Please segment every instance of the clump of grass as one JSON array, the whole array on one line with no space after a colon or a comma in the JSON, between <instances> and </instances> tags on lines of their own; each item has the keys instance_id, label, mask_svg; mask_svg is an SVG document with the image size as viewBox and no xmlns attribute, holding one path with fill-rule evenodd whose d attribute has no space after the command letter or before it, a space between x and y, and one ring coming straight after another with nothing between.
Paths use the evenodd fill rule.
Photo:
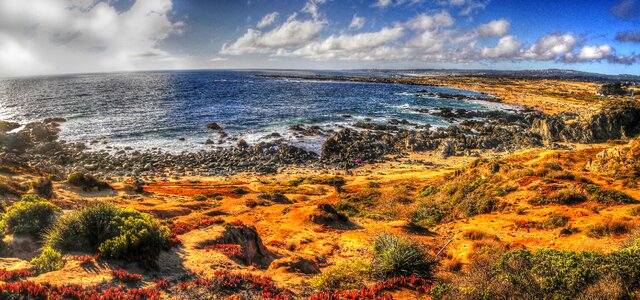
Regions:
<instances>
[{"instance_id":1,"label":"clump of grass","mask_svg":"<svg viewBox=\"0 0 640 300\"><path fill-rule=\"evenodd\" d=\"M435 265L435 261L427 255L423 246L417 242L401 236L390 234L380 234L375 239L373 245L373 251L372 270L375 275L382 277L407 276L414 275L422 277L430 277Z\"/></svg>"},{"instance_id":2,"label":"clump of grass","mask_svg":"<svg viewBox=\"0 0 640 300\"><path fill-rule=\"evenodd\" d=\"M45 247L42 252L39 256L32 259L31 263L34 267L39 273L43 273L60 270L64 267L64 261L61 254L55 250L49 247Z\"/></svg>"},{"instance_id":3,"label":"clump of grass","mask_svg":"<svg viewBox=\"0 0 640 300\"><path fill-rule=\"evenodd\" d=\"M624 234L630 232L634 228L634 224L630 222L622 220L616 220L608 218L604 220L590 226L587 232L587 236L597 238L612 235Z\"/></svg>"},{"instance_id":4,"label":"clump of grass","mask_svg":"<svg viewBox=\"0 0 640 300\"><path fill-rule=\"evenodd\" d=\"M75 172L68 175L67 180L68 183L74 186L81 187L84 191L97 190L101 190L112 189L112 187L107 183L103 181L97 180L94 176L81 172Z\"/></svg>"},{"instance_id":5,"label":"clump of grass","mask_svg":"<svg viewBox=\"0 0 640 300\"><path fill-rule=\"evenodd\" d=\"M22 197L20 201L14 203L6 209L6 211L2 216L2 221L0 221L0 227L5 232L20 235L28 235L38 237L54 222L56 213L62 209L34 194L27 194Z\"/></svg>"},{"instance_id":6,"label":"clump of grass","mask_svg":"<svg viewBox=\"0 0 640 300\"><path fill-rule=\"evenodd\" d=\"M555 213L550 215L542 222L536 224L536 227L540 229L553 229L565 226L568 222L569 218L565 216L560 214Z\"/></svg>"},{"instance_id":7,"label":"clump of grass","mask_svg":"<svg viewBox=\"0 0 640 300\"><path fill-rule=\"evenodd\" d=\"M49 199L53 196L53 189L52 180L49 178L43 177L35 180L31 182L31 187L34 191L35 193L44 198Z\"/></svg>"},{"instance_id":8,"label":"clump of grass","mask_svg":"<svg viewBox=\"0 0 640 300\"><path fill-rule=\"evenodd\" d=\"M338 192L342 192L343 191L342 187L347 184L346 183L345 179L343 177L336 176L332 177L310 177L305 179L305 182L311 184L317 184L328 185L334 187Z\"/></svg>"},{"instance_id":9,"label":"clump of grass","mask_svg":"<svg viewBox=\"0 0 640 300\"><path fill-rule=\"evenodd\" d=\"M355 260L347 263L343 262L327 268L323 270L320 274L316 276L311 280L311 284L314 288L322 290L356 289L362 286L365 279L367 278L371 271L371 265L365 261L359 260Z\"/></svg>"},{"instance_id":10,"label":"clump of grass","mask_svg":"<svg viewBox=\"0 0 640 300\"><path fill-rule=\"evenodd\" d=\"M596 203L608 205L613 205L630 204L637 203L637 200L623 192L615 190L603 190L596 185L589 185L585 188L589 194L589 200Z\"/></svg>"},{"instance_id":11,"label":"clump of grass","mask_svg":"<svg viewBox=\"0 0 640 300\"><path fill-rule=\"evenodd\" d=\"M570 189L565 188L557 191L553 192L547 196L543 196L531 199L528 202L533 205L548 205L552 204L571 205L581 203L587 201L587 197L583 194Z\"/></svg>"},{"instance_id":12,"label":"clump of grass","mask_svg":"<svg viewBox=\"0 0 640 300\"><path fill-rule=\"evenodd\" d=\"M207 200L207 196L202 194L197 194L192 197L192 200L197 201L205 201Z\"/></svg>"},{"instance_id":13,"label":"clump of grass","mask_svg":"<svg viewBox=\"0 0 640 300\"><path fill-rule=\"evenodd\" d=\"M463 238L473 241L486 239L490 239L499 240L495 235L492 235L482 231L474 229L469 229L462 233Z\"/></svg>"},{"instance_id":14,"label":"clump of grass","mask_svg":"<svg viewBox=\"0 0 640 300\"><path fill-rule=\"evenodd\" d=\"M73 212L57 221L46 235L46 245L52 248L67 251L78 251L93 252L98 251L107 257L122 259L129 261L138 261L149 267L154 267L161 250L169 246L171 242L171 232L166 226L160 226L156 220L150 215L130 209L117 208L113 206L104 204L97 204Z\"/></svg>"}]
</instances>

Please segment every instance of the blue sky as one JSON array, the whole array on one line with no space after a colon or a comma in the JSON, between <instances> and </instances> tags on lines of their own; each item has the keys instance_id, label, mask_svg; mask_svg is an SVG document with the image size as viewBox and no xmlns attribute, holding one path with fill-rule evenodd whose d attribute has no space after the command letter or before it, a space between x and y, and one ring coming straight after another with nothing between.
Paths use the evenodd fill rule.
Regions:
<instances>
[{"instance_id":1,"label":"blue sky","mask_svg":"<svg viewBox=\"0 0 640 300\"><path fill-rule=\"evenodd\" d=\"M362 68L448 68L527 69L560 68L614 74L640 74L640 0L588 1L426 0L278 0L222 1L200 0L0 0L0 76L155 69L264 68L329 69Z\"/></svg>"}]
</instances>

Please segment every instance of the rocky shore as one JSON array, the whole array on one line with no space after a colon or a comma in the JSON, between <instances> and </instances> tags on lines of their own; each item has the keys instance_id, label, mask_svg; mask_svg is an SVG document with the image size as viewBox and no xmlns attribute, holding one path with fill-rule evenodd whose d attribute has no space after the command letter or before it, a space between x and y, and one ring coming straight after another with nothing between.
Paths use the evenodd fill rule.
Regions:
<instances>
[{"instance_id":1,"label":"rocky shore","mask_svg":"<svg viewBox=\"0 0 640 300\"><path fill-rule=\"evenodd\" d=\"M458 125L432 130L423 125L412 124L404 120L394 120L386 124L358 122L351 128L344 128L325 140L320 153L314 153L288 144L284 141L262 143L251 145L240 143L235 147L196 152L185 152L178 154L165 153L160 150L149 151L122 150L112 153L105 151L90 151L85 144L61 141L58 137L60 123L65 119L56 118L28 124L21 128L20 124L4 121L0 122L0 158L4 160L25 162L54 174L64 176L75 171L86 171L102 177L121 176L185 176L227 175L242 172L273 173L286 166L297 166L313 168L352 168L361 163L371 163L393 159L388 155L400 155L407 152L436 151L444 157L461 155L476 156L483 150L506 151L535 147L559 147L558 142L593 143L633 136L640 133L640 106L635 102L611 102L596 113L585 117L567 113L550 115L528 109L513 112L497 111L485 112L443 109L432 113L459 121ZM305 134L325 134L329 132L318 127L303 127L299 130Z\"/></svg>"}]
</instances>

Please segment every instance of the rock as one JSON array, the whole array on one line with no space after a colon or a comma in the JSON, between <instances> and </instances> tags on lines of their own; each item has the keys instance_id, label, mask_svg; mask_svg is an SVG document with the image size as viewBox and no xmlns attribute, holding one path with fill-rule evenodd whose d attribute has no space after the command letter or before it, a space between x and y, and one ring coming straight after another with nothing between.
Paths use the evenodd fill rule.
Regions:
<instances>
[{"instance_id":1,"label":"rock","mask_svg":"<svg viewBox=\"0 0 640 300\"><path fill-rule=\"evenodd\" d=\"M438 149L438 153L444 158L445 158L456 155L456 151L454 146L452 140L448 139L444 141L443 141L439 148Z\"/></svg>"},{"instance_id":2,"label":"rock","mask_svg":"<svg viewBox=\"0 0 640 300\"><path fill-rule=\"evenodd\" d=\"M279 259L274 261L269 268L272 269L284 269L285 272L293 273L312 274L317 274L321 272L318 265L313 259L309 259L298 256L292 256L294 257Z\"/></svg>"},{"instance_id":3,"label":"rock","mask_svg":"<svg viewBox=\"0 0 640 300\"><path fill-rule=\"evenodd\" d=\"M222 130L222 127L218 124L214 122L207 124L207 128L213 130Z\"/></svg>"},{"instance_id":4,"label":"rock","mask_svg":"<svg viewBox=\"0 0 640 300\"><path fill-rule=\"evenodd\" d=\"M319 204L313 212L309 216L309 220L314 223L317 224L335 228L340 228L351 227L354 225L349 221L348 217L338 212L329 204Z\"/></svg>"},{"instance_id":5,"label":"rock","mask_svg":"<svg viewBox=\"0 0 640 300\"><path fill-rule=\"evenodd\" d=\"M224 244L233 244L240 245L242 252L242 257L241 259L245 265L252 265L257 264L265 268L269 266L276 256L265 247L254 226L250 226L239 224L228 224L225 228L222 237L216 240L217 243Z\"/></svg>"},{"instance_id":6,"label":"rock","mask_svg":"<svg viewBox=\"0 0 640 300\"><path fill-rule=\"evenodd\" d=\"M18 128L21 126L19 123L7 121L0 120L0 133L5 133Z\"/></svg>"},{"instance_id":7,"label":"rock","mask_svg":"<svg viewBox=\"0 0 640 300\"><path fill-rule=\"evenodd\" d=\"M215 143L211 140L211 139L207 139L204 144L206 145L210 145Z\"/></svg>"},{"instance_id":8,"label":"rock","mask_svg":"<svg viewBox=\"0 0 640 300\"><path fill-rule=\"evenodd\" d=\"M244 149L244 148L248 148L249 146L247 142L243 139L240 139L237 143L237 147Z\"/></svg>"}]
</instances>

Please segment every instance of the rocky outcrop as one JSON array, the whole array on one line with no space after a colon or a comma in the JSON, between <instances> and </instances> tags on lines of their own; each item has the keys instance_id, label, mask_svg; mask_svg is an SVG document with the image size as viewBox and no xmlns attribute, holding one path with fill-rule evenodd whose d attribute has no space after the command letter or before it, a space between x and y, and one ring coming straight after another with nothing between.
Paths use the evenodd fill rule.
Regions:
<instances>
[{"instance_id":1,"label":"rocky outcrop","mask_svg":"<svg viewBox=\"0 0 640 300\"><path fill-rule=\"evenodd\" d=\"M221 238L216 239L215 243L220 244L228 244L239 245L242 250L242 257L239 259L246 265L259 265L265 268L269 266L276 257L276 255L272 253L265 247L254 226L251 226L239 224L227 224Z\"/></svg>"},{"instance_id":2,"label":"rocky outcrop","mask_svg":"<svg viewBox=\"0 0 640 300\"><path fill-rule=\"evenodd\" d=\"M270 269L281 269L288 273L316 274L320 273L320 269L317 263L312 259L302 257L297 255L295 256L276 260L271 264Z\"/></svg>"},{"instance_id":3,"label":"rocky outcrop","mask_svg":"<svg viewBox=\"0 0 640 300\"><path fill-rule=\"evenodd\" d=\"M555 142L559 141L587 143L602 142L607 140L624 138L636 135L640 132L640 105L634 101L625 101L613 103L603 107L600 111L583 119L573 119L560 115L539 115L532 121L531 131L540 135L546 140Z\"/></svg>"},{"instance_id":4,"label":"rocky outcrop","mask_svg":"<svg viewBox=\"0 0 640 300\"><path fill-rule=\"evenodd\" d=\"M327 204L319 204L313 212L309 216L309 220L313 223L329 227L340 229L345 229L354 227L354 225L350 222L348 217L336 211L331 205Z\"/></svg>"},{"instance_id":5,"label":"rocky outcrop","mask_svg":"<svg viewBox=\"0 0 640 300\"><path fill-rule=\"evenodd\" d=\"M0 133L5 133L18 128L21 126L19 123L7 121L0 120Z\"/></svg>"}]
</instances>

